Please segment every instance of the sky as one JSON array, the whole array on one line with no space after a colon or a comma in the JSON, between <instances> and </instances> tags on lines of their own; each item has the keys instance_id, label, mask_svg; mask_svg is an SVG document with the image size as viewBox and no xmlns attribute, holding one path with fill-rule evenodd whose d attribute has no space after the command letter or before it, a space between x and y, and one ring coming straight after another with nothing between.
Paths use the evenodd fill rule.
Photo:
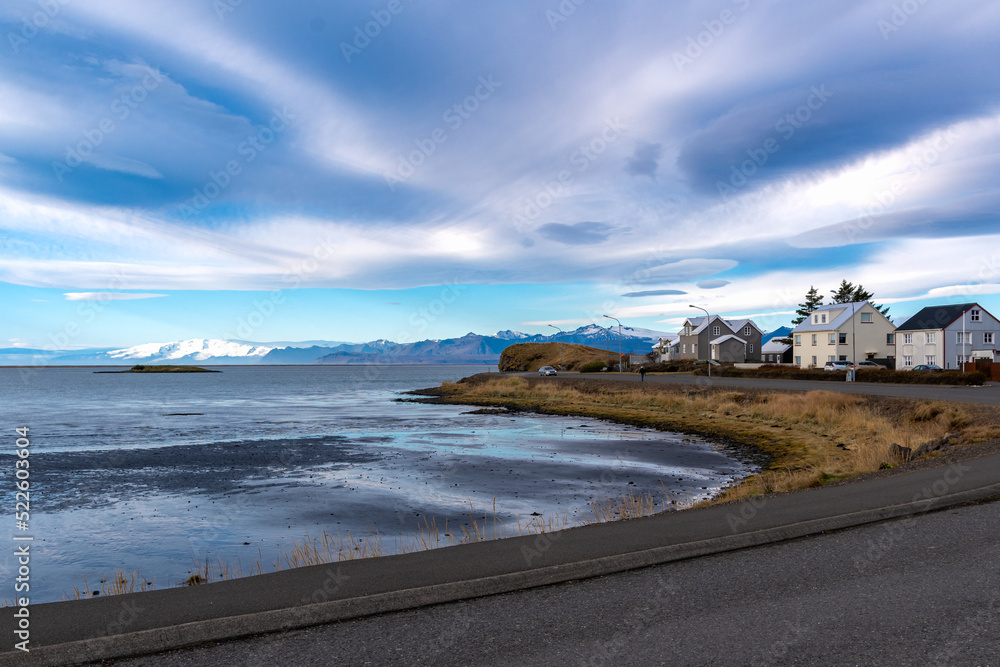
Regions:
<instances>
[{"instance_id":1,"label":"sky","mask_svg":"<svg viewBox=\"0 0 1000 667\"><path fill-rule=\"evenodd\" d=\"M512 329L534 334L596 322L675 332L694 305L728 316L753 317L765 331L787 324L810 285L827 294L844 279L863 284L899 323L925 305L976 301L1000 315L1000 40L1000 4L990 0L646 1L556 0L461 3L408 0L273 3L250 0L6 0L0 14L0 347L116 347L193 338L287 341L421 340Z\"/></svg>"}]
</instances>

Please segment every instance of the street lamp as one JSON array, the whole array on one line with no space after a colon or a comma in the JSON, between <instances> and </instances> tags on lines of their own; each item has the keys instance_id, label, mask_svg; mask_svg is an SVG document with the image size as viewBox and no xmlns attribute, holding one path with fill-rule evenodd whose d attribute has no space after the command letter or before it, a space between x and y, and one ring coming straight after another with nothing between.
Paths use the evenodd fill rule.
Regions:
<instances>
[{"instance_id":1,"label":"street lamp","mask_svg":"<svg viewBox=\"0 0 1000 667\"><path fill-rule=\"evenodd\" d=\"M711 348L710 335L709 337L709 352L707 361L708 369L708 377L711 378ZM689 305L689 307L701 310L706 313L706 327L708 326L710 318L710 314L706 309L693 305Z\"/></svg>"},{"instance_id":2,"label":"street lamp","mask_svg":"<svg viewBox=\"0 0 1000 667\"><path fill-rule=\"evenodd\" d=\"M559 340L560 356L560 369L559 367L560 373L563 369L563 359L562 340L561 335ZM550 324L547 326L557 329L562 335L563 331L560 328Z\"/></svg>"},{"instance_id":3,"label":"street lamp","mask_svg":"<svg viewBox=\"0 0 1000 667\"><path fill-rule=\"evenodd\" d=\"M623 360L621 347L622 341L622 333L621 328L622 326L620 320L617 318L612 317L605 314L603 317L614 320L618 323L619 331L619 373L622 373L622 365L623 367L622 358Z\"/></svg>"}]
</instances>

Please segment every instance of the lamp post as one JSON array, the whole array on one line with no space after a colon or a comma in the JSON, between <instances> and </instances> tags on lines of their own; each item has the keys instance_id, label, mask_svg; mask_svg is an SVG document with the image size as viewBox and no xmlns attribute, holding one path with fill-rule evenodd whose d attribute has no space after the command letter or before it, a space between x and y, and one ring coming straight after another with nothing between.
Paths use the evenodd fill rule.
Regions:
<instances>
[{"instance_id":1,"label":"lamp post","mask_svg":"<svg viewBox=\"0 0 1000 667\"><path fill-rule=\"evenodd\" d=\"M560 359L560 369L559 367L560 372L563 371L563 356L562 343L562 339L561 334L559 339ZM547 326L557 329L562 335L563 331L560 328L550 324Z\"/></svg>"},{"instance_id":2,"label":"lamp post","mask_svg":"<svg viewBox=\"0 0 1000 667\"><path fill-rule=\"evenodd\" d=\"M710 322L710 315L708 311L704 308L693 305L689 305L689 307L701 310L706 313L706 328ZM709 353L707 361L708 369L708 377L711 378L711 343L709 340Z\"/></svg>"},{"instance_id":3,"label":"lamp post","mask_svg":"<svg viewBox=\"0 0 1000 667\"><path fill-rule=\"evenodd\" d=\"M621 346L622 342L622 333L621 328L622 326L620 320L617 318L609 316L605 314L603 317L614 320L618 323L619 331L619 372L621 375L623 366L622 359L623 359L622 354Z\"/></svg>"}]
</instances>

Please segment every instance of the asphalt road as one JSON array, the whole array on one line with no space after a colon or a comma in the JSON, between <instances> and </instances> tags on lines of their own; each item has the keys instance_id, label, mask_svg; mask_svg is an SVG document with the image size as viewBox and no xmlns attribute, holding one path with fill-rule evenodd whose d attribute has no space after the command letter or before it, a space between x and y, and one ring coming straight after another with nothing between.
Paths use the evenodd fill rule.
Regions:
<instances>
[{"instance_id":1,"label":"asphalt road","mask_svg":"<svg viewBox=\"0 0 1000 667\"><path fill-rule=\"evenodd\" d=\"M972 387L945 385L914 385L827 381L786 380L751 378L730 378L694 376L686 373L645 376L646 383L678 384L704 386L727 386L796 391L829 390L849 393L922 399L948 400L1000 406L1000 383L989 383L981 387ZM566 373L552 380L583 379L605 380L640 383L640 375L633 373L608 373L592 374ZM535 377L536 373L517 373L526 377Z\"/></svg>"},{"instance_id":2,"label":"asphalt road","mask_svg":"<svg viewBox=\"0 0 1000 667\"><path fill-rule=\"evenodd\" d=\"M374 617L114 663L122 666L275 665L594 665L1000 665L1000 501L961 507L772 545L684 561L606 577Z\"/></svg>"}]
</instances>

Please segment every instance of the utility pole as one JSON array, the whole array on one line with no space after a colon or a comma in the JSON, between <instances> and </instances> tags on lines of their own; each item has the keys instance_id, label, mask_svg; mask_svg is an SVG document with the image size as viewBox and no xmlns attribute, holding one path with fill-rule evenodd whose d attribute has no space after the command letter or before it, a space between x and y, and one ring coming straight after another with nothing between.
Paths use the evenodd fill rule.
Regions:
<instances>
[{"instance_id":1,"label":"utility pole","mask_svg":"<svg viewBox=\"0 0 1000 667\"><path fill-rule=\"evenodd\" d=\"M557 329L560 333L559 339L560 359L560 366L559 371L562 372L563 370L563 356L562 339L562 335L563 331L558 327L550 324L547 326Z\"/></svg>"},{"instance_id":2,"label":"utility pole","mask_svg":"<svg viewBox=\"0 0 1000 667\"><path fill-rule=\"evenodd\" d=\"M707 360L708 370L708 377L711 378L712 371L711 358L711 334L709 329L709 352ZM689 307L701 310L706 313L706 330L710 323L710 315L708 311L704 308L693 305L689 305Z\"/></svg>"},{"instance_id":3,"label":"utility pole","mask_svg":"<svg viewBox=\"0 0 1000 667\"><path fill-rule=\"evenodd\" d=\"M623 371L622 342L622 326L620 320L617 318L612 317L605 314L604 317L610 319L614 319L618 323L619 331L619 373L621 374Z\"/></svg>"}]
</instances>

